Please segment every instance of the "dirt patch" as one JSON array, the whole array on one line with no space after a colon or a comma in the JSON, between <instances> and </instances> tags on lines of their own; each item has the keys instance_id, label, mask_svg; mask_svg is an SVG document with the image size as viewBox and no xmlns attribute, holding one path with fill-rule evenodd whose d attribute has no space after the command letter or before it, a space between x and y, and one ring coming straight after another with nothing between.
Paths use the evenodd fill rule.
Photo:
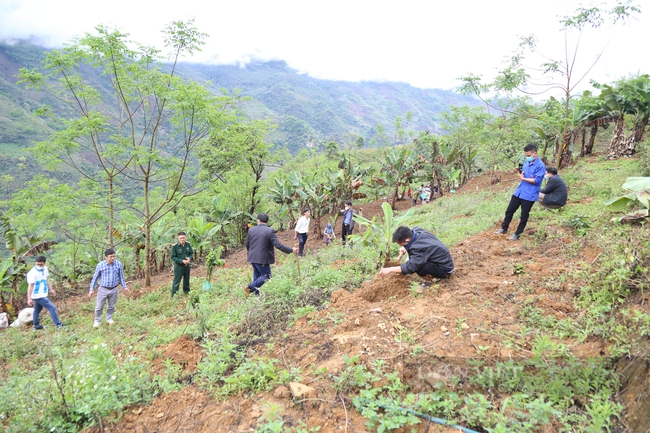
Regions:
<instances>
[{"instance_id":1,"label":"dirt patch","mask_svg":"<svg viewBox=\"0 0 650 433\"><path fill-rule=\"evenodd\" d=\"M152 374L158 374L165 369L165 362L170 359L172 363L181 366L183 374L189 374L195 372L197 366L202 357L202 351L198 343L186 335L183 335L167 345L158 349L162 354L155 358L153 363Z\"/></svg>"},{"instance_id":2,"label":"dirt patch","mask_svg":"<svg viewBox=\"0 0 650 433\"><path fill-rule=\"evenodd\" d=\"M408 289L413 277L402 275L398 273L393 273L385 276L377 276L371 281L364 282L359 290L355 292L356 295L369 302L376 302L390 299L391 298L399 299L407 297L409 293Z\"/></svg>"}]
</instances>

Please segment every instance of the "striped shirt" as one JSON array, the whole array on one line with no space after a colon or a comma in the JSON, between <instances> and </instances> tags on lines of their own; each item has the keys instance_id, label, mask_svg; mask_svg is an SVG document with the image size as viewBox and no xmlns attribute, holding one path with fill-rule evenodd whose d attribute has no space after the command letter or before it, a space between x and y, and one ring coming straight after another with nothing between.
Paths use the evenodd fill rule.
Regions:
<instances>
[{"instance_id":1,"label":"striped shirt","mask_svg":"<svg viewBox=\"0 0 650 433\"><path fill-rule=\"evenodd\" d=\"M125 282L122 263L116 259L111 266L104 260L96 266L95 272L90 284L90 292L94 291L98 278L99 280L99 286L110 289L115 287L120 283L124 289L127 287Z\"/></svg>"}]
</instances>

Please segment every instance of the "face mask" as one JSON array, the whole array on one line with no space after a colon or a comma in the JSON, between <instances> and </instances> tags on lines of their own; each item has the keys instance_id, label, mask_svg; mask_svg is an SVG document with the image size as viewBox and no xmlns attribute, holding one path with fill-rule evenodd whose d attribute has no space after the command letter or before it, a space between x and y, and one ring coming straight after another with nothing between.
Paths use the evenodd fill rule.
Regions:
<instances>
[{"instance_id":1,"label":"face mask","mask_svg":"<svg viewBox=\"0 0 650 433\"><path fill-rule=\"evenodd\" d=\"M533 156L528 156L527 158L526 156L526 161L531 162L535 159L534 158Z\"/></svg>"},{"instance_id":2,"label":"face mask","mask_svg":"<svg viewBox=\"0 0 650 433\"><path fill-rule=\"evenodd\" d=\"M36 269L40 271L43 271L45 268L45 266L36 266Z\"/></svg>"},{"instance_id":3,"label":"face mask","mask_svg":"<svg viewBox=\"0 0 650 433\"><path fill-rule=\"evenodd\" d=\"M544 179L548 180L549 179L548 175L544 175Z\"/></svg>"}]
</instances>

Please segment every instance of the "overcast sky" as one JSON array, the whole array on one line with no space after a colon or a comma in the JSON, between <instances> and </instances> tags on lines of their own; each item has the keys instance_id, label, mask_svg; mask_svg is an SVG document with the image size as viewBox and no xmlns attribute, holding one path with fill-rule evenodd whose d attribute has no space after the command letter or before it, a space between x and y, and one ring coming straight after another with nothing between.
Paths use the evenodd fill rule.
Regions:
<instances>
[{"instance_id":1,"label":"overcast sky","mask_svg":"<svg viewBox=\"0 0 650 433\"><path fill-rule=\"evenodd\" d=\"M424 88L450 88L458 85L456 78L469 72L491 77L503 59L516 48L520 36L534 34L539 38L541 51L552 59L564 59L564 38L557 16L571 14L580 3L572 0L414 0L389 1L383 0L211 0L152 1L148 0L118 0L99 2L84 0L0 0L0 39L30 38L48 47L60 46L74 36L89 32L98 24L113 25L130 34L132 39L145 44L160 46L162 29L169 21L195 18L197 27L211 36L201 52L190 60L206 63L243 65L253 59L286 61L289 66L317 78L354 81L398 81ZM605 48L604 55L587 77L603 82L638 73L650 73L650 56L645 48L650 40L650 1L637 0L644 8L638 19L627 25L586 33L581 42L577 71L583 74L597 54Z\"/></svg>"}]
</instances>

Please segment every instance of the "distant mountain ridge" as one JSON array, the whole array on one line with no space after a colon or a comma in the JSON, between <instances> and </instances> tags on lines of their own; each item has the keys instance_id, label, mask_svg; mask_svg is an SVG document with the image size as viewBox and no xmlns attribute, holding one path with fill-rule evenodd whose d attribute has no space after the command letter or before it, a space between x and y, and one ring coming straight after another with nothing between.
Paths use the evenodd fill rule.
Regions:
<instances>
[{"instance_id":1,"label":"distant mountain ridge","mask_svg":"<svg viewBox=\"0 0 650 433\"><path fill-rule=\"evenodd\" d=\"M282 61L248 63L245 67L184 64L179 67L179 73L199 81L210 80L215 91L221 87L231 90L240 89L244 95L253 97L255 101L246 108L247 113L253 117L271 117L279 125L274 141L285 142L291 150L296 150L310 142L326 140L340 141L350 133L358 134L368 141L376 133L375 128L379 123L385 126L389 136L393 134L395 118L410 110L414 116L408 130L427 130L433 132L441 132L439 128L440 115L452 105L476 105L480 102L472 97L461 95L449 90L417 88L404 83L386 82L352 82L324 80L313 78L290 68Z\"/></svg>"},{"instance_id":2,"label":"distant mountain ridge","mask_svg":"<svg viewBox=\"0 0 650 433\"><path fill-rule=\"evenodd\" d=\"M286 146L293 153L304 147L312 147L328 141L345 142L353 134L361 136L369 143L375 133L377 124L383 124L392 143L394 133L394 124L396 116L403 116L409 109L413 114L413 120L408 127L409 131L425 130L439 132L440 114L453 105L477 105L477 100L448 90L416 88L405 83L385 82L348 82L316 79L289 68L284 61L251 62L244 67L185 63L178 65L177 71L182 77L202 83L216 93L224 88L230 91L240 89L242 94L254 98L243 107L247 115L253 118L271 118L279 125L268 140ZM16 75L21 67L38 68L48 50L25 42L10 44L0 42L0 168L4 172L15 172L20 156L22 164L36 169L25 149L37 141L46 140L56 126L32 115L34 110L44 104L52 105L54 111L63 108L43 93L30 90L16 84ZM101 78L95 75L92 80L101 86Z\"/></svg>"}]
</instances>

